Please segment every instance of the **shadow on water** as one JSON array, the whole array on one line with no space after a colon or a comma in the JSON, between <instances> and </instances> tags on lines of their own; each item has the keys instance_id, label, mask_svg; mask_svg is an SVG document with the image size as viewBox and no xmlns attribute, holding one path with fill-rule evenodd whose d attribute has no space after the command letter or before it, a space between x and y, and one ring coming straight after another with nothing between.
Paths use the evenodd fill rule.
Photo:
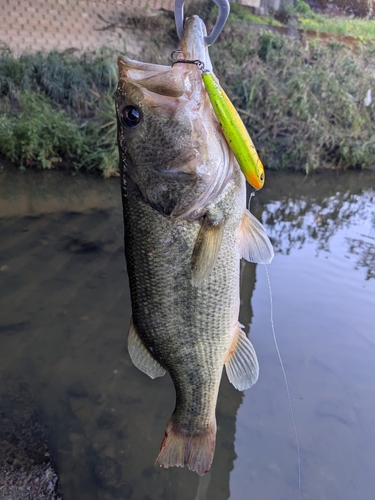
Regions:
<instances>
[{"instance_id":1,"label":"shadow on water","mask_svg":"<svg viewBox=\"0 0 375 500\"><path fill-rule=\"evenodd\" d=\"M235 390L223 375L217 410L218 433L215 457L210 473L202 479L185 469L160 469L153 466L164 432L166 423L174 407L174 388L168 376L153 381L132 366L126 350L126 334L131 312L123 248L123 231L119 180L104 181L89 177L73 177L54 172L16 172L0 171L0 346L0 393L10 380L26 381L40 397L49 431L52 451L56 461L64 500L97 500L133 499L203 500L296 498L296 458L286 398L275 360L271 336L263 333L269 322L269 302L264 276L252 264L243 264L241 274L241 319L254 342L260 360L261 378L254 388L244 394ZM316 176L306 179L300 176L270 175L265 188L254 199L253 210L265 223L276 248L276 262L306 247L314 249L306 261L315 263L317 254L328 252L337 232L344 230L346 243L341 252L353 259L353 267L365 268L368 282L374 277L374 216L369 216L368 207L373 201L374 176L362 174L340 176ZM318 425L315 419L347 422L349 412L339 410L330 391L326 390L313 417L298 403L295 413L300 424L306 498L346 499L345 495L316 495L305 474L317 475L309 463L321 460L303 420L313 427ZM300 403L314 366L319 366L320 383L340 375L340 358L333 365L316 350L294 357L291 342L302 342L294 334L290 339L282 330L289 327L288 319L281 315L280 339L287 354L285 364L293 382L298 381L292 397ZM276 303L289 293L290 268L275 265L274 285L283 282L284 288L279 292L276 285ZM292 316L302 315L307 324L315 311L307 307ZM357 226L366 214L366 225L352 235L348 229ZM300 298L308 302L316 291L312 288ZM374 337L363 331L373 348ZM324 346L329 356L336 346Z\"/></svg>"}]
</instances>

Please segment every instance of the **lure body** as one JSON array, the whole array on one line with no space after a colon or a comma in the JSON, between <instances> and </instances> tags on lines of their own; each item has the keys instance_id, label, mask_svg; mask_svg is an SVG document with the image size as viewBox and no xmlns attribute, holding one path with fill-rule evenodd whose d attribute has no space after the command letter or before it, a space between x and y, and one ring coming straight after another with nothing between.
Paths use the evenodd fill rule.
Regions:
<instances>
[{"instance_id":1,"label":"lure body","mask_svg":"<svg viewBox=\"0 0 375 500\"><path fill-rule=\"evenodd\" d=\"M238 162L241 169L247 181L257 190L263 187L265 178L263 165L258 155L254 145L241 119L236 110L214 75L208 71L203 71L202 76L204 85L217 118L223 131L225 137L228 142L231 149Z\"/></svg>"}]
</instances>

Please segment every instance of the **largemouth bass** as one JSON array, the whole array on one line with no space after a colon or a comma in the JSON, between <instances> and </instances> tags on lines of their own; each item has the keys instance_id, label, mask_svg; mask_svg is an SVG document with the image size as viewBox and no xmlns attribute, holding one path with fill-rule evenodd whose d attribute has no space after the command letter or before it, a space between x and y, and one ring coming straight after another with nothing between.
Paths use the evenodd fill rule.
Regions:
<instances>
[{"instance_id":1,"label":"largemouth bass","mask_svg":"<svg viewBox=\"0 0 375 500\"><path fill-rule=\"evenodd\" d=\"M133 312L128 339L128 350L133 363L143 372L154 378L169 372L176 388L176 407L168 423L156 463L164 467L185 466L201 475L209 470L214 454L216 431L215 411L220 381L224 364L231 383L240 390L251 387L258 379L258 364L254 348L238 324L240 258L265 263L272 261L273 249L261 223L247 211L245 179L223 135L203 85L201 73L195 65L179 63L172 67L143 63L121 56L118 61L119 79L116 101L125 229L125 251ZM200 59L208 70L212 68L204 38L207 30L199 17L193 16L186 21L181 49L185 59Z\"/></svg>"}]
</instances>

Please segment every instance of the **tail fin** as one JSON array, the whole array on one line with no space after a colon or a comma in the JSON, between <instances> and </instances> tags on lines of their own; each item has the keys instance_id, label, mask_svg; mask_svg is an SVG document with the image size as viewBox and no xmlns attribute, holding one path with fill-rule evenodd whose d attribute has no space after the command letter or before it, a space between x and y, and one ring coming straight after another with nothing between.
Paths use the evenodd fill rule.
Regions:
<instances>
[{"instance_id":1,"label":"tail fin","mask_svg":"<svg viewBox=\"0 0 375 500\"><path fill-rule=\"evenodd\" d=\"M210 468L213 458L215 448L216 430L216 421L214 420L205 430L194 433L189 433L175 425L171 418L167 425L165 436L162 442L159 454L155 463L165 468L175 466L179 467L188 466L189 469L200 475L206 474Z\"/></svg>"}]
</instances>

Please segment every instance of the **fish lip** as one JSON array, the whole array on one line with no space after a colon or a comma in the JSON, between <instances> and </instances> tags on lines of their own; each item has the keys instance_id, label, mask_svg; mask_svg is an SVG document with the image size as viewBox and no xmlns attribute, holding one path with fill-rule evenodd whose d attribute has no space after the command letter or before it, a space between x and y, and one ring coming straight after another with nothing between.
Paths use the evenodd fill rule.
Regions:
<instances>
[{"instance_id":1,"label":"fish lip","mask_svg":"<svg viewBox=\"0 0 375 500\"><path fill-rule=\"evenodd\" d=\"M205 40L207 33L205 25L201 18L195 14L186 18L184 29L184 35L181 44L181 49L184 59L194 60L198 60L202 62L207 70L212 71L212 66L209 55L207 46Z\"/></svg>"},{"instance_id":2,"label":"fish lip","mask_svg":"<svg viewBox=\"0 0 375 500\"><path fill-rule=\"evenodd\" d=\"M170 66L161 65L152 63L148 63L135 60L129 57L122 55L118 55L117 62L119 67L124 66L128 70L144 70L142 71L153 73L162 71L166 71L170 69Z\"/></svg>"},{"instance_id":3,"label":"fish lip","mask_svg":"<svg viewBox=\"0 0 375 500\"><path fill-rule=\"evenodd\" d=\"M205 25L201 18L195 14L186 18L185 25L184 36L181 42L180 49L182 53L180 56L181 59L195 60L201 61L204 65L204 69L212 72L212 66L205 40L207 33ZM117 60L119 71L119 76L127 79L129 78L137 79L137 72L142 71L145 77L166 71L170 70L171 66L166 66L157 64L141 62L122 55L120 55ZM177 67L181 70L184 75L201 73L195 65L180 64L177 63Z\"/></svg>"}]
</instances>

